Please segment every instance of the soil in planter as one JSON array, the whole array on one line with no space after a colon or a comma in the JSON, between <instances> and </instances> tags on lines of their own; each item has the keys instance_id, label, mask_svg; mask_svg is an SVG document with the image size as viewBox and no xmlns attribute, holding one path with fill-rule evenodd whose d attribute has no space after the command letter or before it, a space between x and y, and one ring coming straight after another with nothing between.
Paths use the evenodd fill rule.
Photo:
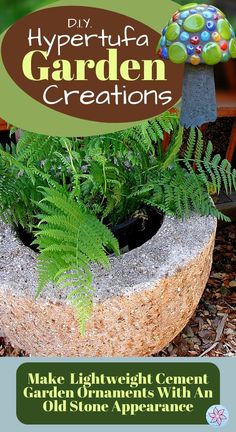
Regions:
<instances>
[{"instance_id":1,"label":"soil in planter","mask_svg":"<svg viewBox=\"0 0 236 432\"><path fill-rule=\"evenodd\" d=\"M11 143L17 144L16 143L15 134L11 135L9 130L5 130L7 131L0 131L0 144L4 145L3 146L4 149L5 147L5 145L11 145Z\"/></svg>"},{"instance_id":2,"label":"soil in planter","mask_svg":"<svg viewBox=\"0 0 236 432\"><path fill-rule=\"evenodd\" d=\"M121 252L121 253L125 253L140 246L153 237L161 227L163 219L163 215L156 210L152 208L148 208L138 212L132 217L124 222L114 226L110 227L111 230L115 236L118 240ZM38 252L37 246L32 244L34 238L33 234L26 231L22 227L18 226L19 227L15 227L15 231L25 246L29 247L36 252Z\"/></svg>"},{"instance_id":3,"label":"soil in planter","mask_svg":"<svg viewBox=\"0 0 236 432\"><path fill-rule=\"evenodd\" d=\"M38 253L39 251L36 245L31 243L34 241L34 237L33 234L24 229L20 226L14 226L14 229L17 235L25 246L29 247L34 251Z\"/></svg>"},{"instance_id":4,"label":"soil in planter","mask_svg":"<svg viewBox=\"0 0 236 432\"><path fill-rule=\"evenodd\" d=\"M163 220L163 215L156 210L152 208L148 208L144 210L139 212L131 218L126 221L111 228L114 235L115 235L119 242L121 253L127 252L140 246L152 238L157 232L160 228L162 224Z\"/></svg>"}]
</instances>

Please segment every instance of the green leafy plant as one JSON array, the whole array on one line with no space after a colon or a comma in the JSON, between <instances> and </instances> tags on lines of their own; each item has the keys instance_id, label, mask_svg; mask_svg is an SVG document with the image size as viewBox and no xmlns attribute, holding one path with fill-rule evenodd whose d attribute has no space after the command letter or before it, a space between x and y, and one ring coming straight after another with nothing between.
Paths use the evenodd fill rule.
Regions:
<instances>
[{"instance_id":1,"label":"green leafy plant","mask_svg":"<svg viewBox=\"0 0 236 432\"><path fill-rule=\"evenodd\" d=\"M198 214L214 216L225 221L229 221L229 218L217 210L211 196L219 193L222 187L229 193L236 188L236 170L232 169L231 164L225 159L221 159L220 155L213 155L213 145L209 141L205 153L203 150L203 138L200 130L191 129L186 150L182 158L178 156L182 143L182 135L180 131L167 153L166 159L149 168L149 172L146 183L134 191L133 195L138 196L145 203L161 210L166 214L183 218L189 217L193 209Z\"/></svg>"},{"instance_id":2,"label":"green leafy plant","mask_svg":"<svg viewBox=\"0 0 236 432\"><path fill-rule=\"evenodd\" d=\"M188 218L193 210L203 215L210 215L227 220L225 216L217 210L211 198L211 194L218 193L222 186L228 191L236 188L236 172L226 160L221 160L219 155L214 156L211 142L205 152L201 132L191 129L185 151L182 149L183 133L176 114L165 113L155 119L145 122L133 128L107 135L74 139L46 136L25 132L16 146L5 146L0 149L0 216L5 222L22 227L29 232L33 232L40 253L38 259L39 280L38 295L49 281L59 288L69 292L68 297L76 307L82 332L92 309L93 289L91 264L95 263L105 266L109 265L108 252L119 254L118 242L109 228L136 214L141 208L152 207L168 215L183 218ZM167 150L163 144L163 138L169 133L171 137Z\"/></svg>"},{"instance_id":3,"label":"green leafy plant","mask_svg":"<svg viewBox=\"0 0 236 432\"><path fill-rule=\"evenodd\" d=\"M94 262L107 266L109 265L107 254L107 250L113 250L117 255L119 251L118 243L110 231L93 215L88 213L79 203L74 201L72 196L63 190L46 188L40 188L44 197L39 204L39 207L43 213L38 215L40 222L35 242L39 247L41 253L38 260L39 276L39 280L38 295L49 280L53 281L60 289L68 288L72 289L68 296L79 311L79 319L81 324L82 332L91 311L92 299L93 292L92 285L92 277L89 265Z\"/></svg>"}]
</instances>

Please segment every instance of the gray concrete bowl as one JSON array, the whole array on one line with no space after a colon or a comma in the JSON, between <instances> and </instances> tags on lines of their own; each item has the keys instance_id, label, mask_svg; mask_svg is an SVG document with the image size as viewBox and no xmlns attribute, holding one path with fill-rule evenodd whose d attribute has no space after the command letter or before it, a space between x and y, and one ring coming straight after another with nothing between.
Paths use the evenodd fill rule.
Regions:
<instances>
[{"instance_id":1,"label":"gray concrete bowl","mask_svg":"<svg viewBox=\"0 0 236 432\"><path fill-rule=\"evenodd\" d=\"M86 334L81 337L73 308L66 302L66 293L58 291L53 285L46 288L39 299L34 298L37 284L36 254L30 249L23 245L9 226L0 222L0 328L15 346L19 347L34 356L96 357L101 356L114 357L147 356L157 353L169 343L185 326L195 310L204 290L211 268L217 220L211 217L202 217L194 215L186 221L165 217L162 226L155 236L140 247L118 257L110 257L111 267L108 271L97 267L93 267L94 281L96 292L92 316L87 326Z\"/></svg>"}]
</instances>

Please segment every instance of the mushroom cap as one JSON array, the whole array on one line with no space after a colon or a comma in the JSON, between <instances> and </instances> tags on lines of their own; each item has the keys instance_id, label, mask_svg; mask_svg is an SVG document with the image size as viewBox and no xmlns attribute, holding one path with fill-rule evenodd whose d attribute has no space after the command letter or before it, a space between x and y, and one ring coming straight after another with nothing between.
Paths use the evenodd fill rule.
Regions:
<instances>
[{"instance_id":1,"label":"mushroom cap","mask_svg":"<svg viewBox=\"0 0 236 432\"><path fill-rule=\"evenodd\" d=\"M215 7L205 4L190 3L180 7L173 16L166 27L163 29L161 38L158 45L158 56L164 60L168 59L177 64L188 63L196 66L200 64L214 65L220 62L227 62L231 57L236 59L236 42L235 33L231 25L226 18L224 13Z\"/></svg>"}]
</instances>

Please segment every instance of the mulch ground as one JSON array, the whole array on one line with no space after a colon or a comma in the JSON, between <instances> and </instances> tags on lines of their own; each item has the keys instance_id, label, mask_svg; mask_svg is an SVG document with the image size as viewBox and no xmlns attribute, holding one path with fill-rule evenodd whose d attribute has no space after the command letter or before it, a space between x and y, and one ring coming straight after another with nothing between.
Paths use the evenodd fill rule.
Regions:
<instances>
[{"instance_id":1,"label":"mulch ground","mask_svg":"<svg viewBox=\"0 0 236 432\"><path fill-rule=\"evenodd\" d=\"M231 224L219 229L217 233L216 244L214 252L214 262L209 280L203 296L195 313L186 327L163 351L157 354L157 356L164 357L175 357L179 356L190 357L228 357L236 355L236 224ZM14 348L6 339L0 336L0 356L5 357L23 357L28 355L18 348Z\"/></svg>"}]
</instances>

